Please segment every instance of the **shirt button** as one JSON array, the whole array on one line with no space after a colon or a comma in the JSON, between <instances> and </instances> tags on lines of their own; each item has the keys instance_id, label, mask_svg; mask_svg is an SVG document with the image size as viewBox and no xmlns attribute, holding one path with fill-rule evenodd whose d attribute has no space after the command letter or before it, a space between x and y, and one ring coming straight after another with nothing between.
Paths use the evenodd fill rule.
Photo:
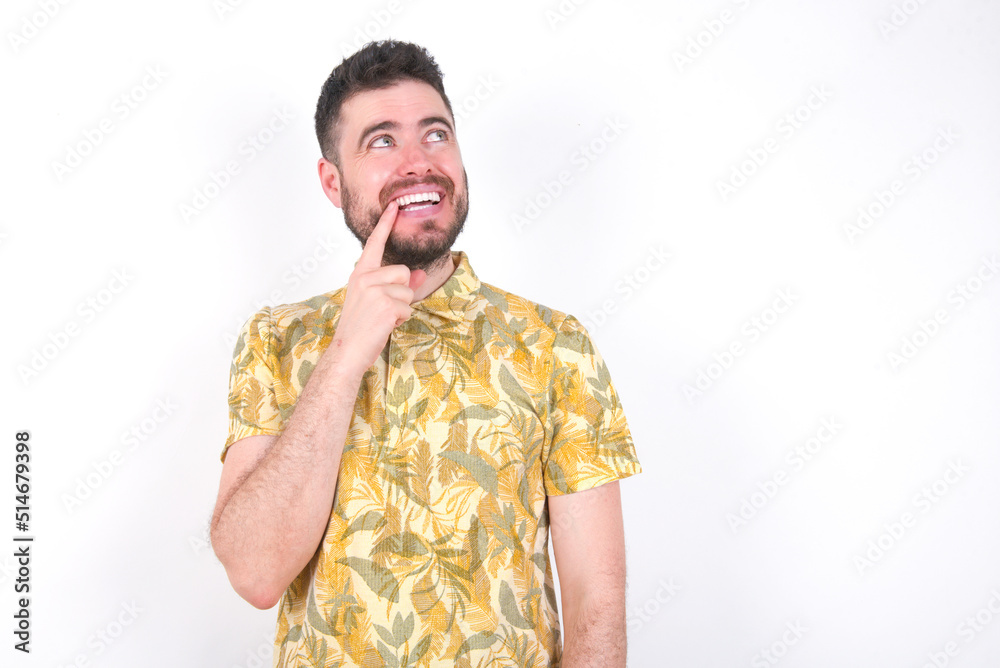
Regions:
<instances>
[{"instance_id":1,"label":"shirt button","mask_svg":"<svg viewBox=\"0 0 1000 668\"><path fill-rule=\"evenodd\" d=\"M403 354L401 353L397 353L394 358L397 365L401 365L403 361Z\"/></svg>"}]
</instances>

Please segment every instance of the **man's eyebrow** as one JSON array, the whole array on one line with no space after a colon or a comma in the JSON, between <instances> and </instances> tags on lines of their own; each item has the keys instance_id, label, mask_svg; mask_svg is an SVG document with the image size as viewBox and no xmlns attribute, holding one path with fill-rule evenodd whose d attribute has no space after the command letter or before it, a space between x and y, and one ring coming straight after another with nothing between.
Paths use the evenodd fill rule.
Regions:
<instances>
[{"instance_id":1,"label":"man's eyebrow","mask_svg":"<svg viewBox=\"0 0 1000 668\"><path fill-rule=\"evenodd\" d=\"M425 118L420 121L419 125L421 128L438 123L442 124L448 128L448 130L454 132L451 124L446 118L438 116L431 117Z\"/></svg>"},{"instance_id":2,"label":"man's eyebrow","mask_svg":"<svg viewBox=\"0 0 1000 668\"><path fill-rule=\"evenodd\" d=\"M366 138L373 133L383 130L399 130L399 124L393 121L383 121L365 129L361 136L360 136L357 148L360 150Z\"/></svg>"},{"instance_id":3,"label":"man's eyebrow","mask_svg":"<svg viewBox=\"0 0 1000 668\"><path fill-rule=\"evenodd\" d=\"M384 130L399 130L401 126L398 122L386 120L373 125L365 129L359 139L357 149L361 149L367 137L374 133ZM421 128L436 124L443 124L450 132L454 132L452 125L447 118L439 116L433 116L422 119L417 125Z\"/></svg>"}]
</instances>

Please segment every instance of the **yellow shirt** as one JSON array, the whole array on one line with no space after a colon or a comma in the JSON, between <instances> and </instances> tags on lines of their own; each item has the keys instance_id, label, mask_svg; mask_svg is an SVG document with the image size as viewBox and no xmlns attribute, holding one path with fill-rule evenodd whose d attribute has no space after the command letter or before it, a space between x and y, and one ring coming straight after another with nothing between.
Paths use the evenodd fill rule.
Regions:
<instances>
[{"instance_id":1,"label":"yellow shirt","mask_svg":"<svg viewBox=\"0 0 1000 668\"><path fill-rule=\"evenodd\" d=\"M275 667L345 666L558 666L561 654L558 610L548 553L549 521L546 497L588 489L641 472L622 408L603 360L577 319L480 282L463 252L453 252L457 270L439 289L413 306L413 316L391 333L386 353L364 374L344 450L329 525L317 553L282 596L277 624ZM346 292L343 288L299 303L262 309L248 320L236 344L230 384L230 431L221 457L233 442L255 434L279 434L310 374L335 332Z\"/></svg>"}]
</instances>

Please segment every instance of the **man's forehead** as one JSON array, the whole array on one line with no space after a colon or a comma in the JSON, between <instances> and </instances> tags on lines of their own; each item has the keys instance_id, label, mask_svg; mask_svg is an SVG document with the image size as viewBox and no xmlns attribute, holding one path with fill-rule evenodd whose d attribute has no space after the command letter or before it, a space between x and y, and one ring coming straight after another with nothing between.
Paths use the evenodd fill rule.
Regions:
<instances>
[{"instance_id":1,"label":"man's forehead","mask_svg":"<svg viewBox=\"0 0 1000 668\"><path fill-rule=\"evenodd\" d=\"M430 116L451 117L441 96L432 86L423 82L408 80L404 80L383 88L362 91L354 94L344 102L341 112L344 129L351 128L351 133L356 135L371 124L389 121L400 123L416 122Z\"/></svg>"}]
</instances>

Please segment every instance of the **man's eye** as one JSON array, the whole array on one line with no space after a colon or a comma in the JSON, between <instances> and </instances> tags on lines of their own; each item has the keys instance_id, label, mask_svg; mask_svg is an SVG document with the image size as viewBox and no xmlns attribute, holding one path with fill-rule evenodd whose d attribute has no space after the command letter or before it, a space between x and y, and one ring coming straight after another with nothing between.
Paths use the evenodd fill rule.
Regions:
<instances>
[{"instance_id":1,"label":"man's eye","mask_svg":"<svg viewBox=\"0 0 1000 668\"><path fill-rule=\"evenodd\" d=\"M391 146L392 141L387 135L383 135L373 139L370 145L372 147L386 147Z\"/></svg>"},{"instance_id":2,"label":"man's eye","mask_svg":"<svg viewBox=\"0 0 1000 668\"><path fill-rule=\"evenodd\" d=\"M445 141L447 138L447 132L443 130L439 129L437 130L433 130L428 136L429 141Z\"/></svg>"}]
</instances>

